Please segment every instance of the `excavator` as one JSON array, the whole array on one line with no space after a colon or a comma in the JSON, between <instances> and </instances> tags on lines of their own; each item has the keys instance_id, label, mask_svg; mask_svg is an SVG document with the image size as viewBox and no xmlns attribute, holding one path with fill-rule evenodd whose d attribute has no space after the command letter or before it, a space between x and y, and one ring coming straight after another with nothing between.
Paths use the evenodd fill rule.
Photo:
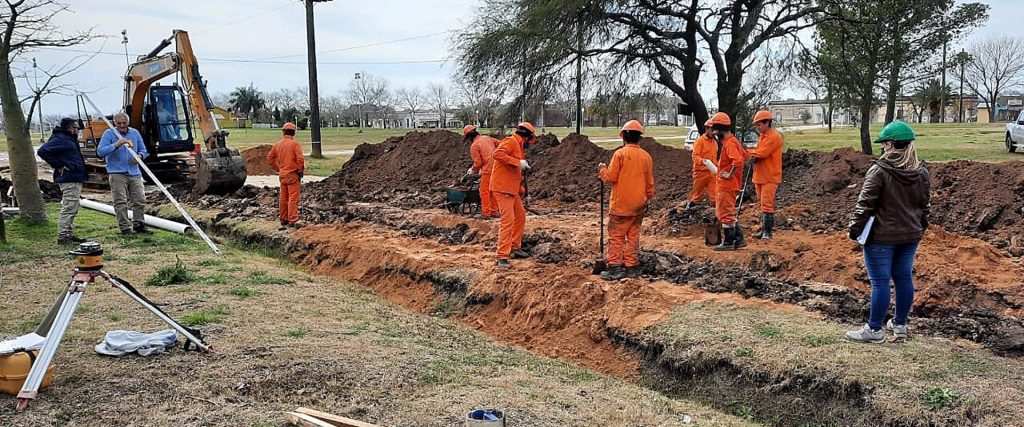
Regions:
<instances>
[{"instance_id":1,"label":"excavator","mask_svg":"<svg viewBox=\"0 0 1024 427\"><path fill-rule=\"evenodd\" d=\"M243 187L247 174L245 161L238 151L227 147L228 132L220 128L213 110L214 106L202 76L187 31L175 30L171 36L163 40L151 51L129 66L124 78L125 83L123 111L129 116L129 124L142 134L149 156L144 162L161 181L173 182L191 180L193 194L230 194ZM79 94L78 109L81 123L80 146L87 163L90 184L106 185L106 172L102 158L98 158L95 151L107 126L103 119L93 119L82 111L88 111L84 98ZM162 85L157 81L172 75L176 75L176 81L168 85ZM201 144L196 144L195 125L203 139ZM175 44L175 52L160 53L171 44Z\"/></svg>"}]
</instances>

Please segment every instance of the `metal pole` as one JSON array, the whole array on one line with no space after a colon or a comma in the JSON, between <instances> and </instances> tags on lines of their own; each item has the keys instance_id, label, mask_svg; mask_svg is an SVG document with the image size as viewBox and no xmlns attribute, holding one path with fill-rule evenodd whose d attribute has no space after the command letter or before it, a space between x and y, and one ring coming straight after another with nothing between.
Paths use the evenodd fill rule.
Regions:
<instances>
[{"instance_id":1,"label":"metal pole","mask_svg":"<svg viewBox=\"0 0 1024 427\"><path fill-rule=\"evenodd\" d=\"M942 65L941 88L941 97L940 110L939 123L945 123L946 103L946 87L947 47L947 40L944 39L942 57Z\"/></svg>"},{"instance_id":2,"label":"metal pole","mask_svg":"<svg viewBox=\"0 0 1024 427\"><path fill-rule=\"evenodd\" d=\"M136 162L141 169L149 176L154 183L177 209L189 224L214 252L219 255L221 252L217 246L193 219L181 205L151 171L132 149L127 149L128 152ZM97 107L85 93L81 93L84 100L90 104L97 114L104 122L119 138L124 138L119 133L111 122L103 115L101 110ZM215 120L214 122L215 128L218 128Z\"/></svg>"},{"instance_id":3,"label":"metal pole","mask_svg":"<svg viewBox=\"0 0 1024 427\"><path fill-rule=\"evenodd\" d=\"M124 47L125 50L126 64L130 69L131 67L131 63L129 57L128 48L127 43L128 45L128 39L126 35L126 31L124 28L121 33L123 38L122 37L122 42L121 42Z\"/></svg>"},{"instance_id":4,"label":"metal pole","mask_svg":"<svg viewBox=\"0 0 1024 427\"><path fill-rule=\"evenodd\" d=\"M37 59L33 58L33 71L36 89L38 91L36 94L39 126L40 136L40 143L45 143L45 136L43 126L43 118L41 104L42 92L38 85L37 68L36 60Z\"/></svg>"},{"instance_id":5,"label":"metal pole","mask_svg":"<svg viewBox=\"0 0 1024 427\"><path fill-rule=\"evenodd\" d=\"M168 316L160 310L151 305L145 300L135 293L131 291L115 277L103 270L101 273L105 279L109 281L114 286L126 294L148 310L168 325L184 336L190 341L203 351L211 351L211 348L200 339L184 328L176 321Z\"/></svg>"},{"instance_id":6,"label":"metal pole","mask_svg":"<svg viewBox=\"0 0 1024 427\"><path fill-rule=\"evenodd\" d=\"M315 44L314 14L313 9L314 0L305 0L306 16L308 68L308 77L310 90L311 128L311 137L312 149L311 156L314 158L322 158L320 113L319 108L318 87Z\"/></svg>"},{"instance_id":7,"label":"metal pole","mask_svg":"<svg viewBox=\"0 0 1024 427\"><path fill-rule=\"evenodd\" d=\"M964 119L963 114L963 92L964 74L964 70L966 55L963 49L961 51L959 60L960 64L960 78L959 97L958 120L959 123L963 123Z\"/></svg>"}]
</instances>

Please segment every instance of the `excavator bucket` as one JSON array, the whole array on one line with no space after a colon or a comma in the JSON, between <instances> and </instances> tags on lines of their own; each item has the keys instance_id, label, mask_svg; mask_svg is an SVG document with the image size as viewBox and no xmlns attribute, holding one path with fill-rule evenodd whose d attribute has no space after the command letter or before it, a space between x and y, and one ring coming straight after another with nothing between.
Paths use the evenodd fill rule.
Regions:
<instances>
[{"instance_id":1,"label":"excavator bucket","mask_svg":"<svg viewBox=\"0 0 1024 427\"><path fill-rule=\"evenodd\" d=\"M216 148L208 150L201 151L196 154L196 172L193 189L194 194L206 194L225 195L235 192L243 186L247 177L246 162L236 149L220 148Z\"/></svg>"}]
</instances>

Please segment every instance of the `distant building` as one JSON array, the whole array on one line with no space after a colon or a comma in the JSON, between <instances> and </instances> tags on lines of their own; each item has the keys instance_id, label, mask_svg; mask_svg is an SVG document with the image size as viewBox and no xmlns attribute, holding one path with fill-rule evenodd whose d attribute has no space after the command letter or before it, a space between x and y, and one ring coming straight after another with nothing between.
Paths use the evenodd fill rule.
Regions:
<instances>
[{"instance_id":1,"label":"distant building","mask_svg":"<svg viewBox=\"0 0 1024 427\"><path fill-rule=\"evenodd\" d=\"M977 103L976 112L976 122L989 123L1008 122L1016 119L1024 106L1024 95L1008 95L998 97L994 109L990 108L987 102L981 101Z\"/></svg>"},{"instance_id":2,"label":"distant building","mask_svg":"<svg viewBox=\"0 0 1024 427\"><path fill-rule=\"evenodd\" d=\"M216 119L219 126L226 129L231 129L252 128L252 121L249 119L236 116L233 112L220 107L213 107L213 115Z\"/></svg>"},{"instance_id":3,"label":"distant building","mask_svg":"<svg viewBox=\"0 0 1024 427\"><path fill-rule=\"evenodd\" d=\"M819 125L827 123L825 119L827 112L828 103L819 99L796 100L789 99L769 102L768 109L773 115L774 121L782 125L794 126L799 125ZM832 123L836 126L847 125L851 123L850 116L851 112L847 109L836 107L832 113Z\"/></svg>"}]
</instances>

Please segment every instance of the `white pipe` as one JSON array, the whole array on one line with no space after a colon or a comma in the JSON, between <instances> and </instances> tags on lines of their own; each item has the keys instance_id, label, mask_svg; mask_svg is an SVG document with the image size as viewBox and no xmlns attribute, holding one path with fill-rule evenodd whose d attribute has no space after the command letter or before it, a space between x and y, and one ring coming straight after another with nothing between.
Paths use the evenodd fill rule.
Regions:
<instances>
[{"instance_id":1,"label":"white pipe","mask_svg":"<svg viewBox=\"0 0 1024 427\"><path fill-rule=\"evenodd\" d=\"M178 233L184 234L191 228L187 225L157 217L148 215L144 215L143 222L147 225L161 229ZM115 215L114 208L110 205L83 198L79 201L83 207L112 215ZM128 210L129 217L132 217L132 210Z\"/></svg>"},{"instance_id":2,"label":"white pipe","mask_svg":"<svg viewBox=\"0 0 1024 427\"><path fill-rule=\"evenodd\" d=\"M195 230L211 249L215 253L219 255L222 253L216 245L200 227L166 188L157 178L133 149L127 149L127 151L135 161L140 168L150 177L153 182L163 193L168 199L174 205L191 227ZM80 93L85 101L87 101L93 108L100 119L120 138L125 138L117 130L113 124L103 115L101 110L97 107L85 93Z\"/></svg>"}]
</instances>

